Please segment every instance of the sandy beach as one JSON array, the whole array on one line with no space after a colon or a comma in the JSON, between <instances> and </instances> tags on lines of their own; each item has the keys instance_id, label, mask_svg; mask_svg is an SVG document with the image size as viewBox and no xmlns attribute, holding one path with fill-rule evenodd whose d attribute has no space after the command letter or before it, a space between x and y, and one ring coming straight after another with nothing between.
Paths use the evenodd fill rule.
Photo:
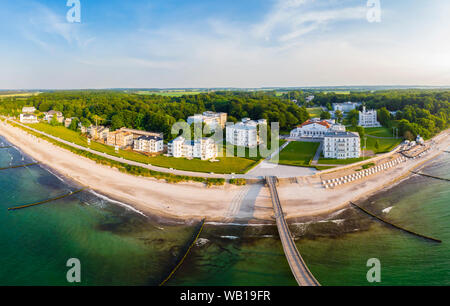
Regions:
<instances>
[{"instance_id":1,"label":"sandy beach","mask_svg":"<svg viewBox=\"0 0 450 306\"><path fill-rule=\"evenodd\" d=\"M205 218L211 222L243 222L260 223L273 222L272 216L273 212L269 191L264 185L254 184L243 186L226 185L217 187L208 187L200 183L187 183L171 184L151 178L139 177L119 172L117 169L98 164L91 160L77 155L29 134L22 130L0 121L0 134L26 154L54 170L99 193L128 204L145 213L184 220ZM294 180L283 180L279 185L279 195L287 218L318 215L332 212L346 206L350 202L365 197L410 175L410 171L438 155L450 145L450 139L446 130L435 139L436 143L424 157L406 162L375 176L350 184L338 189L326 189L322 186L320 173L310 176L298 177Z\"/></svg>"}]
</instances>

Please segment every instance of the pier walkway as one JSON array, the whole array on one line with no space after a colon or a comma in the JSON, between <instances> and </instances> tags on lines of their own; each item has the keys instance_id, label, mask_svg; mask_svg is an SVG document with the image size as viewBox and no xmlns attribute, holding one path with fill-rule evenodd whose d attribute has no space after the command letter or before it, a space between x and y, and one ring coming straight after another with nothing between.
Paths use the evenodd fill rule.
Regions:
<instances>
[{"instance_id":1,"label":"pier walkway","mask_svg":"<svg viewBox=\"0 0 450 306\"><path fill-rule=\"evenodd\" d=\"M284 216L276 186L276 177L266 177L266 181L268 185L271 195L273 207L275 214L276 221L280 237L285 254L286 257L292 272L297 282L301 286L320 286L319 282L314 277L307 267L296 246Z\"/></svg>"}]
</instances>

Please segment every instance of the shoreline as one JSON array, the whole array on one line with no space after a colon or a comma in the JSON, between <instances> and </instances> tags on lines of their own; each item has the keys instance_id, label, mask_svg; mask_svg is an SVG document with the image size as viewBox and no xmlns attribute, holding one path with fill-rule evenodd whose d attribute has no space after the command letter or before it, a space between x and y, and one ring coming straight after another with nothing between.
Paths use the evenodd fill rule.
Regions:
<instances>
[{"instance_id":1,"label":"shoreline","mask_svg":"<svg viewBox=\"0 0 450 306\"><path fill-rule=\"evenodd\" d=\"M152 178L135 176L119 172L117 169L102 165L38 138L6 123L0 121L0 135L23 152L63 176L103 196L130 206L150 217L182 221L207 219L207 222L215 222L227 224L245 222L241 224L267 223L268 225L273 223L273 211L269 191L261 184L238 186L227 184L223 186L205 187L203 183L187 182L173 184ZM412 174L410 170L417 168L443 152L435 149L421 159L409 161L404 165L391 169L380 175L336 190L325 190L320 183L320 172L314 175L300 178L302 182L281 184L278 188L280 196L287 219L322 215L331 213L348 206L350 201L356 201L367 198L391 185L395 185ZM442 143L449 145L448 137L444 137ZM448 133L447 129L433 139Z\"/></svg>"}]
</instances>

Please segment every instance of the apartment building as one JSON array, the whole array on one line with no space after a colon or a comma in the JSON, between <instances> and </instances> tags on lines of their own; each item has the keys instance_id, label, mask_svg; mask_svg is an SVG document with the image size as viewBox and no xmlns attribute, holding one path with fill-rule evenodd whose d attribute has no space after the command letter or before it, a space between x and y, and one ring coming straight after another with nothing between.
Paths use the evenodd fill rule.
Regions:
<instances>
[{"instance_id":1,"label":"apartment building","mask_svg":"<svg viewBox=\"0 0 450 306\"><path fill-rule=\"evenodd\" d=\"M259 143L258 126L263 124L267 126L267 122L264 118L257 121L248 118L244 118L241 122L231 125L227 125L226 130L226 142L237 146L250 147L256 147Z\"/></svg>"},{"instance_id":2,"label":"apartment building","mask_svg":"<svg viewBox=\"0 0 450 306\"><path fill-rule=\"evenodd\" d=\"M89 134L92 139L96 140L100 139L101 140L107 140L109 132L109 128L102 126L96 126L92 125L87 129L87 133Z\"/></svg>"},{"instance_id":3,"label":"apartment building","mask_svg":"<svg viewBox=\"0 0 450 306\"><path fill-rule=\"evenodd\" d=\"M187 158L199 158L203 160L208 160L217 157L217 146L212 138L203 138L195 140L186 140L184 137L180 136L169 142L168 147L168 155L173 157L180 158L182 157Z\"/></svg>"},{"instance_id":4,"label":"apartment building","mask_svg":"<svg viewBox=\"0 0 450 306\"><path fill-rule=\"evenodd\" d=\"M63 114L59 111L51 110L48 112L44 112L44 120L50 123L54 116L56 116L57 120L59 123L63 123L64 119Z\"/></svg>"},{"instance_id":5,"label":"apartment building","mask_svg":"<svg viewBox=\"0 0 450 306\"><path fill-rule=\"evenodd\" d=\"M23 113L21 114L20 115L20 122L23 123L38 123L37 115L36 117L34 114L28 113Z\"/></svg>"},{"instance_id":6,"label":"apartment building","mask_svg":"<svg viewBox=\"0 0 450 306\"><path fill-rule=\"evenodd\" d=\"M133 145L134 137L133 139L133 134L129 132L125 132L121 130L117 130L113 132L109 132L107 136L106 141L108 145L116 146L120 148L124 148Z\"/></svg>"},{"instance_id":7,"label":"apartment building","mask_svg":"<svg viewBox=\"0 0 450 306\"><path fill-rule=\"evenodd\" d=\"M31 107L29 106L24 106L22 109L22 113L26 114L30 114L35 112L36 110L36 108L32 106Z\"/></svg>"},{"instance_id":8,"label":"apartment building","mask_svg":"<svg viewBox=\"0 0 450 306\"><path fill-rule=\"evenodd\" d=\"M360 138L358 133L352 132L327 132L324 136L324 140L323 153L325 158L343 159L354 158L359 158L361 154L360 143Z\"/></svg>"},{"instance_id":9,"label":"apartment building","mask_svg":"<svg viewBox=\"0 0 450 306\"><path fill-rule=\"evenodd\" d=\"M195 122L199 122L204 123L209 126L212 127L216 125L220 125L222 129L225 127L227 119L227 113L223 113L223 112L218 113L210 111L207 111L202 114L198 114L191 116L190 115L187 119L187 123L190 125Z\"/></svg>"},{"instance_id":10,"label":"apartment building","mask_svg":"<svg viewBox=\"0 0 450 306\"><path fill-rule=\"evenodd\" d=\"M164 148L163 142L163 138L158 136L140 136L140 137L134 140L134 142L133 149L137 151L149 153L155 153L162 152Z\"/></svg>"}]
</instances>

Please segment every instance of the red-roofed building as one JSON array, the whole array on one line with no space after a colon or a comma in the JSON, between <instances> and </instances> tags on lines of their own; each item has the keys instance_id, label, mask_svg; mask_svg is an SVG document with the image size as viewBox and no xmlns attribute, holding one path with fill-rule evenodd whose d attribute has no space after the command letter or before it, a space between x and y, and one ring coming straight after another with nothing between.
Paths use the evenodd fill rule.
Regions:
<instances>
[{"instance_id":1,"label":"red-roofed building","mask_svg":"<svg viewBox=\"0 0 450 306\"><path fill-rule=\"evenodd\" d=\"M345 126L339 125L340 124L335 124L334 120L321 120L317 118L313 118L308 120L291 131L290 136L292 138L323 138L326 132L331 131L345 131Z\"/></svg>"}]
</instances>

